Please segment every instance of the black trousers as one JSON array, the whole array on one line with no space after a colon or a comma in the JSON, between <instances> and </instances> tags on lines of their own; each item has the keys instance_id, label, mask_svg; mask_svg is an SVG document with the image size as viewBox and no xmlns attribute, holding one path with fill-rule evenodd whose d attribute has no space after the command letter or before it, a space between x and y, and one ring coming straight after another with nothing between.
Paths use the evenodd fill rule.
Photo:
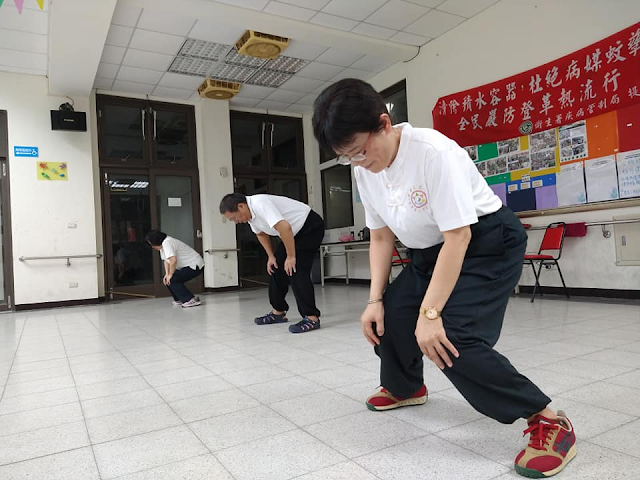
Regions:
<instances>
[{"instance_id":1,"label":"black trousers","mask_svg":"<svg viewBox=\"0 0 640 480\"><path fill-rule=\"evenodd\" d=\"M175 301L180 301L184 303L192 299L194 296L186 286L185 283L194 278L202 274L205 267L193 269L189 267L185 267L175 271L172 277L168 288Z\"/></svg>"},{"instance_id":2,"label":"black trousers","mask_svg":"<svg viewBox=\"0 0 640 480\"><path fill-rule=\"evenodd\" d=\"M285 299L290 284L291 285L300 315L304 317L309 315L320 316L320 312L316 306L315 301L314 287L311 278L311 271L315 255L319 252L319 248L324 236L324 220L311 209L302 228L294 237L296 254L296 272L289 278L284 269L284 263L287 256L285 247L282 242L277 249L275 255L278 267L270 277L269 292L270 303L275 310L282 311L289 311L289 306Z\"/></svg>"},{"instance_id":3,"label":"black trousers","mask_svg":"<svg viewBox=\"0 0 640 480\"><path fill-rule=\"evenodd\" d=\"M498 212L482 217L477 224L471 226L472 238L465 257L459 279L442 313L443 324L447 337L459 352L459 359L450 355L454 367L445 367L443 372L459 391L476 410L503 423L512 423L519 418L527 418L546 407L551 401L537 386L517 371L505 357L493 349L500 335L508 300L521 275L527 237L521 223L510 209L503 207ZM441 248L442 244L426 249L408 251L412 261L388 287L383 296L385 311L385 332L375 350L381 361L381 385L398 397L409 397L419 390L423 383L423 359L414 334L420 306L432 276L438 254Z\"/></svg>"}]
</instances>

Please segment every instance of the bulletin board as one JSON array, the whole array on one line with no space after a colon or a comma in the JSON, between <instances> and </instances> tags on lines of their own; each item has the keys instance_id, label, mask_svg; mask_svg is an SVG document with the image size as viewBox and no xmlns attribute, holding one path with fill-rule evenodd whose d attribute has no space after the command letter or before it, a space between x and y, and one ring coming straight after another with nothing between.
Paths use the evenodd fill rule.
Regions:
<instances>
[{"instance_id":1,"label":"bulletin board","mask_svg":"<svg viewBox=\"0 0 640 480\"><path fill-rule=\"evenodd\" d=\"M464 146L478 169L501 200L514 211L532 213L560 207L587 205L608 207L609 203L627 199L640 199L640 22L614 35L572 54L534 69L494 83L441 98L433 110L434 127Z\"/></svg>"}]
</instances>

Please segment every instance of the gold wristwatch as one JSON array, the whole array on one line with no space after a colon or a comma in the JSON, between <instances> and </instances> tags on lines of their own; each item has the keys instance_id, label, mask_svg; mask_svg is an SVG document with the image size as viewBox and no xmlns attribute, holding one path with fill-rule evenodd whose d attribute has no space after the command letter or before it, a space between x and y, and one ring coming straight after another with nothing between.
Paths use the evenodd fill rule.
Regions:
<instances>
[{"instance_id":1,"label":"gold wristwatch","mask_svg":"<svg viewBox=\"0 0 640 480\"><path fill-rule=\"evenodd\" d=\"M441 315L441 311L440 311L435 307L421 307L419 311L420 315L422 315L426 318L430 320L434 320L438 319Z\"/></svg>"}]
</instances>

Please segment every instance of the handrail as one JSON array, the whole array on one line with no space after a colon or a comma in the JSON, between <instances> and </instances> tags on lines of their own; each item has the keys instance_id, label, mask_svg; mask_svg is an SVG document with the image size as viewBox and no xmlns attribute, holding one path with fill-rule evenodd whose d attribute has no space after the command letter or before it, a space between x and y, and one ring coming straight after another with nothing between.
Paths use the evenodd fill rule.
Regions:
<instances>
[{"instance_id":1,"label":"handrail","mask_svg":"<svg viewBox=\"0 0 640 480\"><path fill-rule=\"evenodd\" d=\"M71 264L70 259L87 258L96 258L98 259L103 257L103 255L98 253L99 254L79 255L74 255L52 256L45 256L31 257L21 256L17 259L22 262L36 260L51 260L66 259L66 266L70 268Z\"/></svg>"},{"instance_id":2,"label":"handrail","mask_svg":"<svg viewBox=\"0 0 640 480\"><path fill-rule=\"evenodd\" d=\"M205 253L211 254L216 253L224 253L223 258L228 258L228 252L238 252L241 250L238 248L224 248L226 249L221 248L218 248L214 249L209 249L205 250Z\"/></svg>"},{"instance_id":3,"label":"handrail","mask_svg":"<svg viewBox=\"0 0 640 480\"><path fill-rule=\"evenodd\" d=\"M604 239L605 238L611 238L611 232L605 228L606 226L613 225L621 224L640 223L640 218L636 219L614 220L607 221L585 222L586 227L595 226L601 226ZM532 226L526 230L546 230L547 226L542 226Z\"/></svg>"}]
</instances>

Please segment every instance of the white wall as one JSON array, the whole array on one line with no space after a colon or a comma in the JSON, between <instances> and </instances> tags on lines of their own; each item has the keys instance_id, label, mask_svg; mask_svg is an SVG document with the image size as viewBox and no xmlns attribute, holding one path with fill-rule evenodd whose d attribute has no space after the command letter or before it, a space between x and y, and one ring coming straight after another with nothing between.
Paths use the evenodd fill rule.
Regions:
<instances>
[{"instance_id":1,"label":"white wall","mask_svg":"<svg viewBox=\"0 0 640 480\"><path fill-rule=\"evenodd\" d=\"M409 120L414 126L432 127L431 111L439 97L498 80L543 64L591 44L627 27L640 20L640 2L633 0L602 1L598 0L542 0L534 2L527 0L503 0L423 47L418 57L410 62L393 67L370 80L375 89L382 90L406 78ZM615 265L615 246L613 237L605 240L597 229L591 228L587 237L580 239L568 239L561 265L569 286L589 288L640 289L640 267L619 267ZM525 220L536 225L544 225L554 221L606 221L618 214L636 214L640 219L640 207L561 215ZM352 277L369 279L366 255L354 254ZM355 231L360 229L364 221L362 208L354 200ZM531 232L529 250L536 252L541 240L541 232ZM544 284L556 285L557 272L548 272L543 279ZM525 272L521 284L533 285L533 276ZM329 267L333 274L343 266L334 262Z\"/></svg>"},{"instance_id":2,"label":"white wall","mask_svg":"<svg viewBox=\"0 0 640 480\"><path fill-rule=\"evenodd\" d=\"M8 120L12 231L15 305L94 298L98 298L98 261L93 258L73 260L68 268L64 260L18 261L19 256L52 256L96 253L96 242L93 171L91 147L91 132L51 131L50 110L57 110L60 104L69 101L64 97L49 96L46 77L0 73L0 108L8 111ZM36 161L66 162L68 166L68 181L37 181ZM39 147L39 158L15 158L12 151L15 145ZM89 111L89 98L74 98L76 111ZM78 288L68 288L71 282L78 283ZM75 223L78 228L68 228L68 223Z\"/></svg>"}]
</instances>

